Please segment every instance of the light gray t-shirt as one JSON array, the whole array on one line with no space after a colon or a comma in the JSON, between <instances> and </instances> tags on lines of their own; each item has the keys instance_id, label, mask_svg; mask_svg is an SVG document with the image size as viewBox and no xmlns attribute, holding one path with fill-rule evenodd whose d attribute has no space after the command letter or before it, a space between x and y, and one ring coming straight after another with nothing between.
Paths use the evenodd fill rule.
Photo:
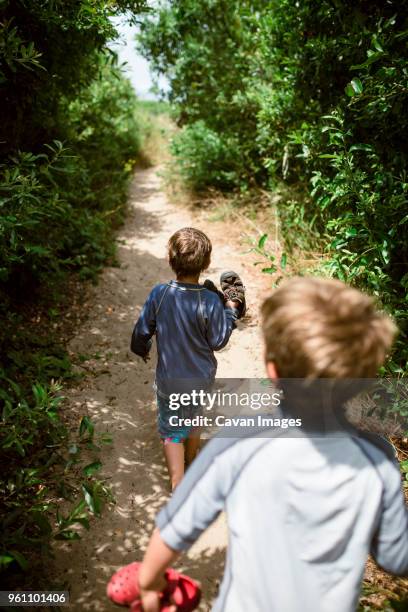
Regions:
<instances>
[{"instance_id":1,"label":"light gray t-shirt","mask_svg":"<svg viewBox=\"0 0 408 612\"><path fill-rule=\"evenodd\" d=\"M255 437L243 439L214 439L210 441L190 468L168 504L158 514L157 523L162 539L174 550L186 550L214 520L221 511L226 510L229 534L229 542L224 576L213 612L349 612L356 609L367 556L369 552L386 571L401 575L408 574L408 519L401 486L401 477L390 446L383 439L373 436L308 437L286 431L284 437L278 434L275 438Z\"/></svg>"}]
</instances>

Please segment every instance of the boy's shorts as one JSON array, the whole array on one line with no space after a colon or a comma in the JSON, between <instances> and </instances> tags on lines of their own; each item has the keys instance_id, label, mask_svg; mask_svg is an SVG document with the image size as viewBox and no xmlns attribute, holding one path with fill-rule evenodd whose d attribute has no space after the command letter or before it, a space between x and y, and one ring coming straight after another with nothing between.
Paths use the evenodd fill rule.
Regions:
<instances>
[{"instance_id":1,"label":"boy's shorts","mask_svg":"<svg viewBox=\"0 0 408 612\"><path fill-rule=\"evenodd\" d=\"M169 405L169 399L158 393L156 394L157 402L157 421L159 434L164 443L182 443L195 432L198 436L199 427L190 425L185 425L182 423L171 425L169 421L170 417L177 417L177 421L181 419L191 419L202 414L201 408L196 406L184 406L177 409L171 409Z\"/></svg>"}]
</instances>

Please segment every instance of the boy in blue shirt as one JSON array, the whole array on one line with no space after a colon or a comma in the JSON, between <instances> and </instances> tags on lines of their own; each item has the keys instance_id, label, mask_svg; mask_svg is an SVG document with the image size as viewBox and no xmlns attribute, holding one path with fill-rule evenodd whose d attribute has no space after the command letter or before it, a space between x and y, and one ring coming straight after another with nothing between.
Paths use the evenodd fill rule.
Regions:
<instances>
[{"instance_id":1,"label":"boy in blue shirt","mask_svg":"<svg viewBox=\"0 0 408 612\"><path fill-rule=\"evenodd\" d=\"M156 335L158 358L155 385L157 394L159 434L163 442L164 451L173 490L184 475L185 464L189 465L197 454L200 442L199 434L191 427L169 425L169 419L176 414L169 406L169 389L179 381L193 380L209 384L215 379L217 363L214 353L227 345L237 319L245 313L245 291L239 276L233 272L224 273L221 277L222 294L209 280L199 285L200 274L210 266L212 243L202 231L192 228L183 228L171 236L168 245L169 263L176 275L176 280L154 287L144 305L132 335L131 350L146 361L152 344L152 335ZM183 418L194 417L196 410L192 407L185 407L182 412Z\"/></svg>"}]
</instances>

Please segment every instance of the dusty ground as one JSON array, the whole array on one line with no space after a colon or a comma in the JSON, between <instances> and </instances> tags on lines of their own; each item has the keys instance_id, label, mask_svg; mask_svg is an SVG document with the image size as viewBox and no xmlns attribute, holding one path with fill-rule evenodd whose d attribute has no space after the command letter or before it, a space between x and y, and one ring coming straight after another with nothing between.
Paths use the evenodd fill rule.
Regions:
<instances>
[{"instance_id":1,"label":"dusty ground","mask_svg":"<svg viewBox=\"0 0 408 612\"><path fill-rule=\"evenodd\" d=\"M232 268L242 275L248 291L249 314L234 333L229 345L218 354L219 367L218 375L222 377L257 377L263 375L262 352L258 321L258 305L272 283L253 265L255 257L243 253L247 248L242 238L243 224L238 221L211 221L205 211L195 212L168 202L155 167L137 172L130 195L130 213L119 238L120 268L106 268L95 294L93 312L69 345L69 350L78 355L98 355L99 359L88 359L87 364L91 372L80 385L68 391L67 409L82 415L88 413L100 431L110 432L115 440L113 446L104 448L102 455L104 477L108 478L116 499L116 505L106 508L101 519L93 521L90 531L84 533L81 540L70 544L59 544L55 551L53 582L69 584L72 610L107 611L117 609L105 596L106 583L113 572L122 565L141 558L157 512L168 497L168 486L161 448L156 431L153 384L155 359L146 364L131 355L128 347L133 324L151 288L157 283L169 280L172 276L165 259L165 246L170 235L180 227L193 225L208 233L213 242L213 262L207 276L217 282L221 271ZM210 610L209 602L215 594L222 571L226 541L226 528L222 518L197 542L179 567L202 582L205 596L200 610ZM248 233L256 234L255 228L247 227Z\"/></svg>"}]
</instances>

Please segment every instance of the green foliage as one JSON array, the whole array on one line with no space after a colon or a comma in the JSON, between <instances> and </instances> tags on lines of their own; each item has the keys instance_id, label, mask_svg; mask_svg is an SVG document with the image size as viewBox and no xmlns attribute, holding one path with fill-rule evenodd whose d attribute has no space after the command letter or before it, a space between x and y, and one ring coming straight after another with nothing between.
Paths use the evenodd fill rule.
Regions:
<instances>
[{"instance_id":1,"label":"green foliage","mask_svg":"<svg viewBox=\"0 0 408 612\"><path fill-rule=\"evenodd\" d=\"M69 273L75 273L82 279L94 279L105 263L114 261L113 229L121 222L131 171L140 153L142 134L135 95L128 81L123 78L108 44L117 35L111 17L125 12L131 21L147 6L144 0L0 0L0 94L1 106L0 151L0 407L1 414L0 447L2 466L0 481L0 514L1 518L0 567L11 573L17 566L26 571L33 549L41 551L53 537L69 540L79 538L77 526L88 527L88 513L99 515L108 491L95 477L101 466L96 457L82 465L81 448L92 453L109 440L108 436L96 436L91 420L84 416L76 440L70 440L59 414L61 399L59 381L73 377L70 360L53 335L51 322L57 320ZM37 306L44 320L44 308L48 307L50 323L47 333L33 329L32 320ZM64 514L56 508L61 498L72 499L73 507Z\"/></svg>"},{"instance_id":2,"label":"green foliage","mask_svg":"<svg viewBox=\"0 0 408 612\"><path fill-rule=\"evenodd\" d=\"M186 127L173 138L171 149L177 161L179 171L186 184L194 189L199 190L211 185L221 188L233 187L236 181L234 154L235 148L232 142L228 142L218 134L206 126L204 121L200 120Z\"/></svg>"},{"instance_id":3,"label":"green foliage","mask_svg":"<svg viewBox=\"0 0 408 612\"><path fill-rule=\"evenodd\" d=\"M80 429L77 442L70 445L68 451L65 450L69 441L69 435L59 416L59 409L62 399L60 393L61 387L57 384L48 385L35 383L29 393L0 370L1 383L0 396L3 405L0 432L0 449L2 460L2 472L0 478L0 571L9 570L14 566L26 571L29 567L29 559L34 551L44 551L53 538L68 540L80 538L77 526L89 527L88 509L93 514L99 515L104 499L110 499L110 494L103 483L92 478L101 466L100 460L95 460L83 468L83 480L79 481L69 469L81 463L81 448L98 448L94 443L94 426L87 416L86 429L89 435L85 437ZM73 506L66 516L61 514L57 500L62 497L73 501ZM101 435L100 441L106 442ZM84 498L78 500L78 494Z\"/></svg>"},{"instance_id":4,"label":"green foliage","mask_svg":"<svg viewBox=\"0 0 408 612\"><path fill-rule=\"evenodd\" d=\"M298 245L325 244L328 261L325 271L374 293L397 320L401 332L398 347L389 369L397 375L407 369L407 335L408 255L406 238L407 212L407 116L408 78L407 45L408 37L408 0L323 2L280 0L258 1L174 0L162 3L158 13L144 22L139 47L153 62L157 71L167 74L171 85L170 97L183 130L173 150L182 174L192 188L212 187L247 189L255 182L269 189L285 186L283 192L293 194L278 204L284 235Z\"/></svg>"},{"instance_id":5,"label":"green foliage","mask_svg":"<svg viewBox=\"0 0 408 612\"><path fill-rule=\"evenodd\" d=\"M145 0L72 0L68 3L64 0L2 0L0 4L0 91L2 102L2 134L0 152L4 154L18 150L32 150L40 144L58 138L63 121L59 107L61 95L67 96L73 99L92 81L99 78L100 57L110 55L106 43L117 35L110 18L126 10L138 13L146 7Z\"/></svg>"},{"instance_id":6,"label":"green foliage","mask_svg":"<svg viewBox=\"0 0 408 612\"><path fill-rule=\"evenodd\" d=\"M275 255L269 252L266 247L266 243L268 238L268 234L263 234L259 239L255 245L249 251L255 253L262 258L260 261L253 262L255 266L262 265L262 272L269 274L273 274L277 272L278 268L275 263ZM284 268L286 264L286 259L282 257L281 263L281 267Z\"/></svg>"},{"instance_id":7,"label":"green foliage","mask_svg":"<svg viewBox=\"0 0 408 612\"><path fill-rule=\"evenodd\" d=\"M60 105L64 107L65 122L61 131L68 146L57 140L43 146L38 154L17 151L0 165L0 204L2 211L0 222L0 282L7 294L12 286L14 290L46 281L50 283L52 275L57 276L64 270L79 270L83 277L93 276L113 253L111 234L112 222L120 219L120 211L126 199L126 191L132 167L140 148L140 134L135 118L135 100L129 84L119 77L111 66L103 66L103 79L93 82L73 101L62 100Z\"/></svg>"},{"instance_id":8,"label":"green foliage","mask_svg":"<svg viewBox=\"0 0 408 612\"><path fill-rule=\"evenodd\" d=\"M140 11L146 5L143 0L109 2L101 0L65 2L61 1L3 0L0 5L0 94L2 101L2 121L0 143L0 205L2 213L0 223L0 292L7 294L18 289L31 290L46 279L51 284L65 270L79 270L82 277L92 277L113 254L111 229L120 219L131 169L140 151L141 137L136 115L136 99L130 84L123 78L115 63L115 57L106 45L116 34L110 18L124 10Z\"/></svg>"},{"instance_id":9,"label":"green foliage","mask_svg":"<svg viewBox=\"0 0 408 612\"><path fill-rule=\"evenodd\" d=\"M166 74L171 84L170 101L175 105L178 124L191 126L177 143L174 150L189 185L200 189L206 186L215 185L222 188L253 183L254 178L266 173L255 158L256 104L247 91L247 84L252 72L253 41L258 27L256 16L264 2L206 0L199 2L192 0L183 0L175 2L164 2L160 11L141 23L140 51L148 56L156 70ZM208 178L203 174L209 156ZM208 134L208 146L206 151L205 144L206 127ZM186 158L186 154L193 156L191 162Z\"/></svg>"},{"instance_id":10,"label":"green foliage","mask_svg":"<svg viewBox=\"0 0 408 612\"><path fill-rule=\"evenodd\" d=\"M405 478L404 485L406 487L408 487L408 460L406 460L401 462L400 463L400 468L402 472L404 475L404 480Z\"/></svg>"}]
</instances>

